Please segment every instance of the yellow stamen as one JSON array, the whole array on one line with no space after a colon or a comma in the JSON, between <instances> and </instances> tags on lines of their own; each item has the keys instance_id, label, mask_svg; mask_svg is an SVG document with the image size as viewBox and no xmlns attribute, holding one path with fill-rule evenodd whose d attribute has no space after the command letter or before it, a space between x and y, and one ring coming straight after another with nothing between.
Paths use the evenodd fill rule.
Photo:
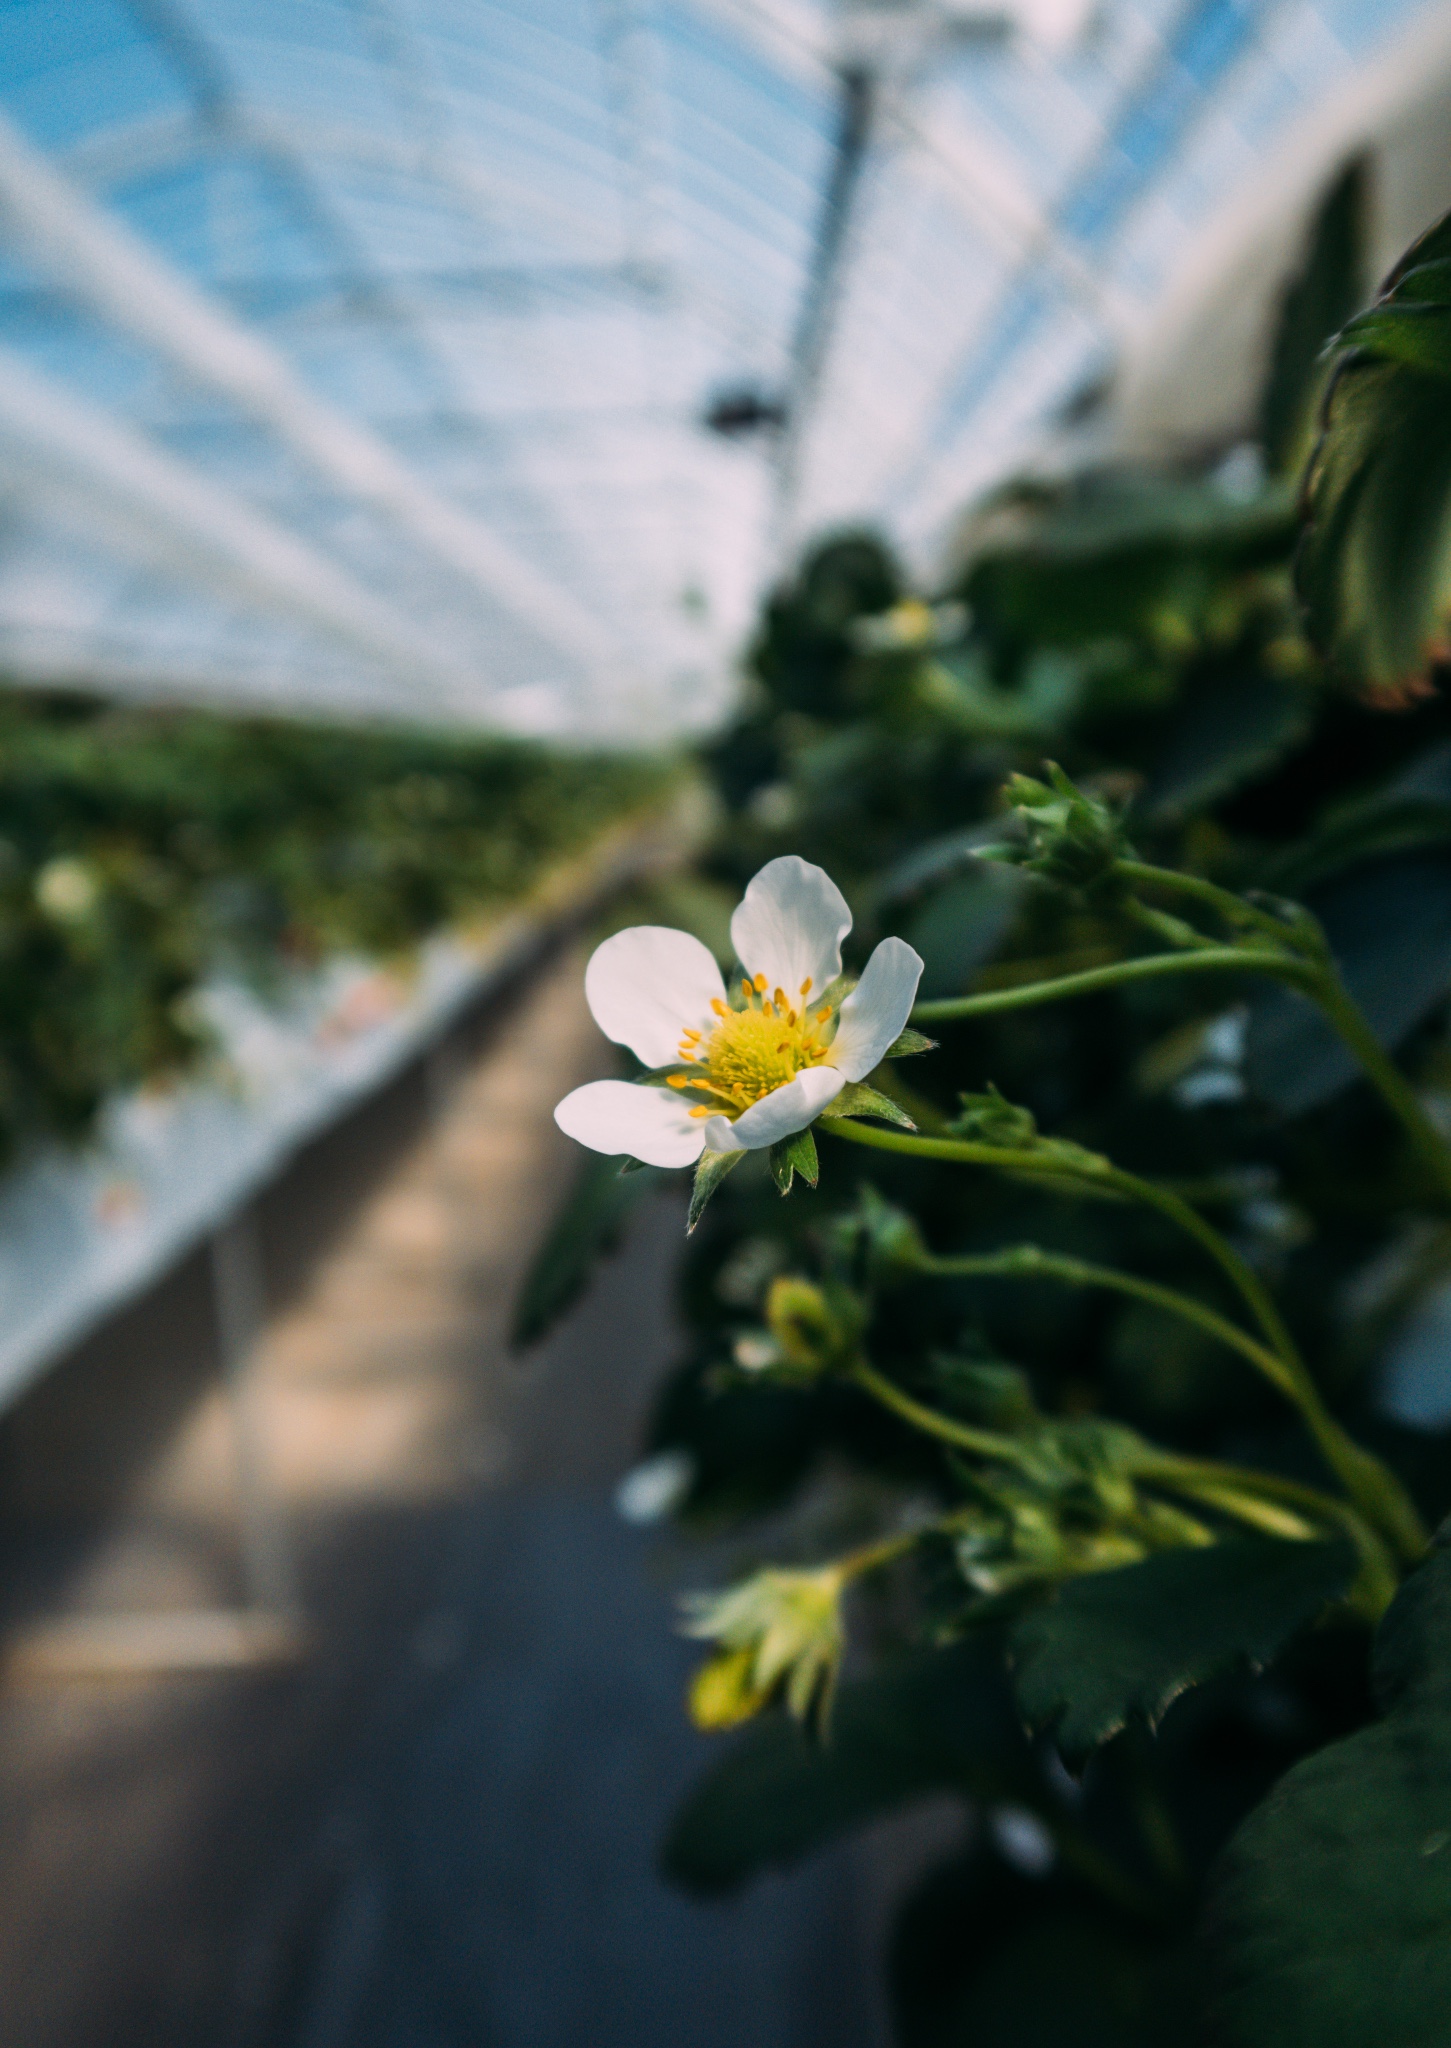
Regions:
<instances>
[{"instance_id":1,"label":"yellow stamen","mask_svg":"<svg viewBox=\"0 0 1451 2048\"><path fill-rule=\"evenodd\" d=\"M808 976L801 986L799 992L800 996L804 999L810 991L813 985L813 978Z\"/></svg>"},{"instance_id":2,"label":"yellow stamen","mask_svg":"<svg viewBox=\"0 0 1451 2048\"><path fill-rule=\"evenodd\" d=\"M764 993L768 985L767 977L763 973L759 973L755 976L752 988L756 994Z\"/></svg>"},{"instance_id":3,"label":"yellow stamen","mask_svg":"<svg viewBox=\"0 0 1451 2048\"><path fill-rule=\"evenodd\" d=\"M774 990L773 999L777 1010L784 1013L788 1007L785 995L782 988L778 987Z\"/></svg>"},{"instance_id":4,"label":"yellow stamen","mask_svg":"<svg viewBox=\"0 0 1451 2048\"><path fill-rule=\"evenodd\" d=\"M683 1033L684 1040L689 1043L696 1043L701 1039L702 1033L693 1029L687 1028Z\"/></svg>"},{"instance_id":5,"label":"yellow stamen","mask_svg":"<svg viewBox=\"0 0 1451 2048\"><path fill-rule=\"evenodd\" d=\"M831 1013L830 1006L828 1005L823 1007L816 1012L816 1020L818 1023L825 1022L829 1017Z\"/></svg>"},{"instance_id":6,"label":"yellow stamen","mask_svg":"<svg viewBox=\"0 0 1451 2048\"><path fill-rule=\"evenodd\" d=\"M723 1019L728 1015L727 1005L720 999L711 999L709 1006L716 1015Z\"/></svg>"},{"instance_id":7,"label":"yellow stamen","mask_svg":"<svg viewBox=\"0 0 1451 2048\"><path fill-rule=\"evenodd\" d=\"M677 1089L684 1089L693 1084L690 1077L672 1075L667 1078L667 1085Z\"/></svg>"},{"instance_id":8,"label":"yellow stamen","mask_svg":"<svg viewBox=\"0 0 1451 2048\"><path fill-rule=\"evenodd\" d=\"M742 996L749 1002L754 992L753 985L749 980L743 979L741 985Z\"/></svg>"}]
</instances>

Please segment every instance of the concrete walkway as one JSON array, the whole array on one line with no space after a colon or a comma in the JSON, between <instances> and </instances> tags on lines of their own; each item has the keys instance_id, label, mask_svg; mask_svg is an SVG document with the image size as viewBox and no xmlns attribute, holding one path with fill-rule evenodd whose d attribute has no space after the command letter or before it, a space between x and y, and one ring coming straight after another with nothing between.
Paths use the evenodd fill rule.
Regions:
<instances>
[{"instance_id":1,"label":"concrete walkway","mask_svg":"<svg viewBox=\"0 0 1451 2048\"><path fill-rule=\"evenodd\" d=\"M574 1158L549 1119L563 1089L606 1067L572 956L547 971L505 1017L468 1027L433 1062L312 1152L260 1206L256 1221L270 1317L238 1403L220 1386L206 1263L199 1259L61 1366L0 1427L0 2011L13 2048L703 2048L875 2048L883 2036L856 1861L830 1856L720 1907L675 1896L654 1875L654 1848L673 1801L711 1753L680 1712L689 1653L670 1630L679 1556L620 1524L609 1503L672 1347L666 1302L682 1219L671 1201L641 1212L625 1252L537 1355L520 1366L504 1348L510 1299ZM225 1634L249 1598L236 1486L239 1414L268 1490L253 1508L251 1586L296 1599L301 1625Z\"/></svg>"}]
</instances>

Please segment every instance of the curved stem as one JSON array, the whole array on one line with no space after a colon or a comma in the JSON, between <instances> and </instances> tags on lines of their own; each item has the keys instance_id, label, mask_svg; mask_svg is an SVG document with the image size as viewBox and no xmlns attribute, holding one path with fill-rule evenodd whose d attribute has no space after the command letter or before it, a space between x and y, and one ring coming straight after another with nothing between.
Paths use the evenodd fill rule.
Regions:
<instances>
[{"instance_id":1,"label":"curved stem","mask_svg":"<svg viewBox=\"0 0 1451 2048\"><path fill-rule=\"evenodd\" d=\"M1309 960L1282 979L1299 980L1305 992L1318 1004L1408 1136L1416 1155L1443 1196L1451 1197L1451 1148L1426 1112L1413 1087L1381 1045L1364 1014L1345 987L1327 954L1323 963ZM1285 934L1283 922L1205 879L1131 860L1119 860L1113 871L1123 879L1190 898L1212 909L1230 924L1270 934Z\"/></svg>"},{"instance_id":2,"label":"curved stem","mask_svg":"<svg viewBox=\"0 0 1451 2048\"><path fill-rule=\"evenodd\" d=\"M1115 862L1113 872L1121 878L1190 898L1214 910L1229 923L1242 929L1252 927L1282 940L1286 934L1283 920L1204 878L1134 860L1120 859Z\"/></svg>"},{"instance_id":3,"label":"curved stem","mask_svg":"<svg viewBox=\"0 0 1451 2048\"><path fill-rule=\"evenodd\" d=\"M915 1400L863 1359L858 1359L848 1370L848 1377L910 1425L952 1446L1021 1467L1030 1461L1022 1448L1012 1438L959 1423Z\"/></svg>"},{"instance_id":4,"label":"curved stem","mask_svg":"<svg viewBox=\"0 0 1451 2048\"><path fill-rule=\"evenodd\" d=\"M1399 1577L1385 1546L1353 1507L1317 1489L1270 1473L1145 1449L1145 1456L1134 1467L1133 1477L1203 1504L1261 1531L1290 1540L1304 1540L1304 1529L1263 1511L1272 1504L1299 1511L1296 1518L1349 1535L1362 1561L1362 1575L1372 1617L1382 1611L1396 1589ZM848 1377L899 1418L948 1445L1023 1467L1032 1457L1011 1438L963 1425L914 1399L861 1358L850 1368ZM891 1539L849 1560L858 1569L866 1570L907 1548L916 1536Z\"/></svg>"},{"instance_id":5,"label":"curved stem","mask_svg":"<svg viewBox=\"0 0 1451 2048\"><path fill-rule=\"evenodd\" d=\"M862 1576L904 1554L913 1547L924 1533L950 1525L952 1517L944 1517L924 1528L916 1528L863 1547L842 1557L837 1563L844 1580Z\"/></svg>"},{"instance_id":6,"label":"curved stem","mask_svg":"<svg viewBox=\"0 0 1451 2048\"><path fill-rule=\"evenodd\" d=\"M1319 1396L1268 1289L1253 1268L1211 1224L1177 1193L1118 1168L1109 1167L1104 1180L1129 1197L1155 1209L1195 1240L1224 1273L1260 1325L1283 1369L1282 1388L1298 1401L1306 1394L1317 1403Z\"/></svg>"},{"instance_id":7,"label":"curved stem","mask_svg":"<svg viewBox=\"0 0 1451 2048\"><path fill-rule=\"evenodd\" d=\"M1079 1180L1085 1185L1097 1184L1097 1176L1089 1173L1087 1167L1077 1175L1060 1160L1049 1160L1041 1149L1031 1147L1009 1148L961 1138L902 1132L844 1117L834 1117L824 1114L821 1125L827 1134L878 1150L901 1152L911 1157L957 1163L999 1167L1010 1172L1028 1172L1044 1178Z\"/></svg>"},{"instance_id":8,"label":"curved stem","mask_svg":"<svg viewBox=\"0 0 1451 2048\"><path fill-rule=\"evenodd\" d=\"M1210 945L1203 949L1142 956L1048 980L956 998L934 1000L916 1004L911 1014L914 1022L945 1021L998 1013L1059 1000L1161 976L1198 972L1261 972L1300 982L1308 970L1280 949Z\"/></svg>"},{"instance_id":9,"label":"curved stem","mask_svg":"<svg viewBox=\"0 0 1451 2048\"><path fill-rule=\"evenodd\" d=\"M1227 1241L1179 1195L1086 1154L1078 1171L1070 1161L1043 1150L997 1148L969 1140L921 1137L837 1118L826 1126L836 1135L871 1148L927 1158L1027 1172L1071 1186L1117 1193L1157 1210L1195 1240L1233 1284L1267 1338L1280 1370L1270 1375L1281 1392L1297 1407L1324 1459L1371 1522L1390 1537L1398 1554L1411 1561L1423 1553L1427 1539L1420 1516L1399 1482L1383 1463L1356 1443L1328 1411L1263 1281Z\"/></svg>"},{"instance_id":10,"label":"curved stem","mask_svg":"<svg viewBox=\"0 0 1451 2048\"><path fill-rule=\"evenodd\" d=\"M1311 993L1402 1126L1416 1154L1442 1195L1451 1198L1451 1150L1427 1113L1414 1088L1385 1051L1362 1012L1333 970L1316 978Z\"/></svg>"},{"instance_id":11,"label":"curved stem","mask_svg":"<svg viewBox=\"0 0 1451 2048\"><path fill-rule=\"evenodd\" d=\"M1344 1502L1298 1482L1251 1468L1238 1468L1161 1452L1143 1470L1142 1477L1197 1503L1214 1507L1264 1529L1264 1521L1256 1522L1253 1512L1245 1513L1246 1498L1276 1502L1341 1531L1354 1545L1362 1565L1355 1600L1370 1621L1377 1620L1398 1589L1399 1575L1394 1555L1383 1538L1356 1510Z\"/></svg>"},{"instance_id":12,"label":"curved stem","mask_svg":"<svg viewBox=\"0 0 1451 2048\"><path fill-rule=\"evenodd\" d=\"M998 1254L962 1257L925 1255L914 1269L938 1277L1054 1278L1068 1285L1097 1286L1150 1302L1199 1327L1231 1349L1236 1350L1282 1390L1287 1390L1283 1359L1203 1303L1172 1288L1112 1269L1026 1244Z\"/></svg>"}]
</instances>

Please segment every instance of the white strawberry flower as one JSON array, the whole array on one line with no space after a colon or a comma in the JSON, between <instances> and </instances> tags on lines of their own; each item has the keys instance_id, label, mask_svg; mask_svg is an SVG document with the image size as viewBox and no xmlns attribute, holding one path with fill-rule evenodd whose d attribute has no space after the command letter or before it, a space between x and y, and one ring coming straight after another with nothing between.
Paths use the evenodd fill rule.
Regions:
<instances>
[{"instance_id":1,"label":"white strawberry flower","mask_svg":"<svg viewBox=\"0 0 1451 2048\"><path fill-rule=\"evenodd\" d=\"M561 1130L592 1149L668 1168L692 1165L707 1149L721 1154L766 1148L807 1128L847 1086L870 1073L905 1030L924 963L905 941L891 936L876 946L856 987L840 998L841 943L853 923L846 902L825 871L793 855L772 860L753 878L731 920L731 939L744 974L733 1005L712 953L693 935L670 928L640 925L614 934L592 954L584 991L592 1014L607 1037L628 1047L653 1074L669 1069L665 1085L612 1080L593 1082L570 1093L554 1111Z\"/></svg>"}]
</instances>

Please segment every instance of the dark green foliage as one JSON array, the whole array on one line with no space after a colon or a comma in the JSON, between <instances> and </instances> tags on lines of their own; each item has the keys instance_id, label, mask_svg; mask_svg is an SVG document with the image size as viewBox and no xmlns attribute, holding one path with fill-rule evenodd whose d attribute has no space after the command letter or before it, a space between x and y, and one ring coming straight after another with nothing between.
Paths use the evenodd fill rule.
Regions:
<instances>
[{"instance_id":1,"label":"dark green foliage","mask_svg":"<svg viewBox=\"0 0 1451 2048\"><path fill-rule=\"evenodd\" d=\"M1451 2010L1451 1666L1451 1552L1443 1543L1400 1592L1380 1627L1373 1664L1383 1719L1297 1764L1239 1831L1214 1876L1208 1901L1207 1944L1216 1971L1206 2037L1217 2048L1362 2048L1381 2041L1399 2048L1442 2048Z\"/></svg>"},{"instance_id":2,"label":"dark green foliage","mask_svg":"<svg viewBox=\"0 0 1451 2048\"><path fill-rule=\"evenodd\" d=\"M1145 811L1156 821L1170 821L1197 813L1264 777L1311 732L1317 706L1305 685L1258 672L1241 676L1217 678L1211 688L1189 692L1166 729L1163 745L1142 800Z\"/></svg>"},{"instance_id":3,"label":"dark green foliage","mask_svg":"<svg viewBox=\"0 0 1451 2048\"><path fill-rule=\"evenodd\" d=\"M1068 1581L1016 1623L1008 1635L1018 1700L1031 1727L1051 1731L1063 1756L1075 1766L1134 1719L1153 1730L1179 1694L1240 1661L1259 1669L1279 1654L1295 1632L1347 1592L1357 1567L1349 1544L1300 1543L1237 1537L1209 1548L1167 1551L1138 1565Z\"/></svg>"},{"instance_id":4,"label":"dark green foliage","mask_svg":"<svg viewBox=\"0 0 1451 2048\"><path fill-rule=\"evenodd\" d=\"M560 756L517 742L303 725L193 713L148 712L13 692L0 694L0 1155L31 1135L83 1136L106 1093L185 1065L199 1051L200 1031L187 998L202 978L218 968L264 979L346 949L387 956L408 949L432 929L520 897L554 858L585 844L610 820L663 790L662 772L650 762Z\"/></svg>"},{"instance_id":5,"label":"dark green foliage","mask_svg":"<svg viewBox=\"0 0 1451 2048\"><path fill-rule=\"evenodd\" d=\"M510 1340L515 1349L534 1343L570 1308L581 1293L601 1256L614 1247L624 1223L642 1196L659 1186L662 1176L658 1169L642 1168L624 1173L618 1160L588 1152L579 1171L573 1191L557 1215L516 1302Z\"/></svg>"},{"instance_id":6,"label":"dark green foliage","mask_svg":"<svg viewBox=\"0 0 1451 2048\"><path fill-rule=\"evenodd\" d=\"M1308 526L1298 561L1298 578L1314 636L1337 671L1354 683L1393 698L1425 687L1427 671L1442 655L1451 587L1451 326L1446 279L1451 253L1451 219L1428 231L1392 275L1375 306L1347 327L1339 340L1348 347L1333 378L1307 485Z\"/></svg>"},{"instance_id":7,"label":"dark green foliage","mask_svg":"<svg viewBox=\"0 0 1451 2048\"><path fill-rule=\"evenodd\" d=\"M1451 990L1451 854L1395 857L1361 865L1307 898L1326 931L1346 984L1385 1046L1396 1049ZM1350 1084L1359 1072L1353 1057L1322 1017L1304 998L1278 987L1255 997L1247 1043L1246 1075L1256 1094L1292 1115L1313 1107Z\"/></svg>"},{"instance_id":8,"label":"dark green foliage","mask_svg":"<svg viewBox=\"0 0 1451 2048\"><path fill-rule=\"evenodd\" d=\"M853 1598L852 1648L877 1670L844 1686L827 1748L772 1719L751 1728L686 1803L666 1863L695 1889L723 1889L892 1807L943 1790L978 1808L976 1828L908 1900L893 1937L893 1999L903 2048L1018 2048L1038 2041L1132 2048L1198 2038L1205 2007L1194 1928L1212 1860L1280 1780L1225 1862L1213 1918L1216 2043L1372 2048L1445 2036L1447 1925L1435 1874L1451 1854L1450 1675L1394 1646L1451 1635L1406 1593L1382 1633L1386 1718L1371 1726L1355 1557L1339 1544L1244 1535L1190 1548L1183 1513L1133 1473L1144 1443L1322 1488L1334 1482L1288 1405L1213 1328L1151 1300L1072 1280L1072 1265L1106 1267L1244 1325L1222 1271L1163 1217L1102 1187L1055 1191L1016 1159L1010 1171L866 1152L820 1121L820 1190L782 1202L763 1159L721 1188L687 1252L680 1296L688 1348L653 1420L652 1446L688 1449L698 1475L685 1512L712 1527L804 1509L788 1539L815 1560L827 1510L871 1515L873 1538L925 1514L952 1519ZM884 552L856 539L819 548L767 608L750 705L709 756L727 813L707 866L729 896L777 852L821 862L854 908L848 972L889 932L908 936L928 961L927 997L1003 991L1192 942L1185 916L1216 944L1244 929L1211 901L1123 888L1119 852L1250 897L1260 909L1307 900L1375 1032L1438 1111L1451 1090L1451 703L1423 689L1438 638L1435 591L1451 405L1425 354L1450 296L1440 244L1423 245L1339 372L1311 493L1302 574L1325 660L1304 633L1291 575L1300 528L1288 468L1328 330L1357 306L1358 172L1331 194L1286 314L1264 417L1272 481L1249 492L1236 470L1113 471L1007 489L972 522L946 589L911 603ZM1397 1429L1377 1407L1387 1345L1451 1271L1445 1204L1384 1107L1307 1004L1260 976L1218 973L1141 981L1046 1006L931 1022L940 1044L891 1074L892 1097L921 1133L1070 1159L1102 1154L1196 1203L1268 1289L1337 1421L1383 1454L1433 1520L1451 1506L1451 1431ZM768 1385L760 1339L773 1275L860 1305L852 1337L899 1407L876 1406L841 1369ZM1057 1859L1045 1875L1007 1867L1000 1801L1037 1816ZM1026 1557L1046 1511L1059 1514L1052 1581L1001 1569L1008 1525ZM932 1441L900 1418L903 1400L979 1436L975 1450ZM1225 1538L1224 1516L1201 1495L1189 1536ZM980 1432L1011 1438L1013 1455L988 1470ZM1075 1787L1056 1768L1055 1748L1085 1766ZM985 849L1038 864L985 866Z\"/></svg>"},{"instance_id":9,"label":"dark green foliage","mask_svg":"<svg viewBox=\"0 0 1451 2048\"><path fill-rule=\"evenodd\" d=\"M1284 295L1261 412L1261 437L1268 463L1277 474L1294 474L1305 457L1316 401L1325 380L1324 345L1363 304L1369 281L1365 274L1369 167L1364 157L1350 162L1327 194L1313 223L1304 268Z\"/></svg>"},{"instance_id":10,"label":"dark green foliage","mask_svg":"<svg viewBox=\"0 0 1451 2048\"><path fill-rule=\"evenodd\" d=\"M976 1644L964 1644L944 1653L911 1658L870 1678L843 1685L837 1698L829 1743L821 1744L784 1716L772 1718L735 1738L730 1752L703 1778L677 1813L662 1852L667 1875L696 1892L726 1891L766 1868L793 1862L841 1832L902 1801L936 1791L1029 1802L1043 1798L1043 1786L1004 1685L999 1658Z\"/></svg>"},{"instance_id":11,"label":"dark green foliage","mask_svg":"<svg viewBox=\"0 0 1451 2048\"><path fill-rule=\"evenodd\" d=\"M1071 1884L1021 1876L980 1850L934 1871L910 1895L895 1928L888 1968L901 2048L983 2048L983 2044L1010 2043L1013 2048L1181 2048L1189 1963L1184 1944L1150 1926L1131 1924Z\"/></svg>"}]
</instances>

